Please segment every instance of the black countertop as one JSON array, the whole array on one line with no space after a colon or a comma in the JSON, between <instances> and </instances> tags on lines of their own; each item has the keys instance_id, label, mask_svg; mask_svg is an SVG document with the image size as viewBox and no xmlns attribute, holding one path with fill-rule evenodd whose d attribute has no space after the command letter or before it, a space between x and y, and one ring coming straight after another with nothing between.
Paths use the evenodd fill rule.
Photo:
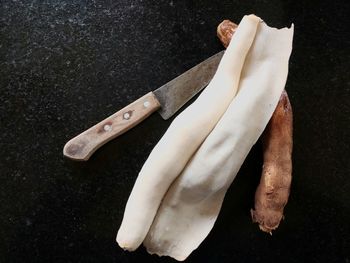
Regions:
<instances>
[{"instance_id":1,"label":"black countertop","mask_svg":"<svg viewBox=\"0 0 350 263\"><path fill-rule=\"evenodd\" d=\"M223 49L216 37L216 25L226 18L239 22L244 14L255 13L264 19L268 25L279 27L295 24L294 47L290 62L290 71L286 88L289 94L294 111L294 166L291 196L285 211L285 219L272 236L260 232L256 224L251 223L249 210L253 204L254 193L261 173L261 147L258 143L249 155L226 197L222 210L213 230L199 248L189 258L187 262L350 262L350 205L349 132L350 105L349 52L349 1L149 1L143 0L129 1L3 0L0 4L0 187L0 262L173 262L172 259L148 255L143 247L132 253L122 251L115 242L116 232L121 222L125 204L140 169L151 150L172 121L163 121L159 115L155 114L138 126L102 148L87 162L79 163L63 158L61 149L69 139L151 90L156 88L206 58Z\"/></svg>"}]
</instances>

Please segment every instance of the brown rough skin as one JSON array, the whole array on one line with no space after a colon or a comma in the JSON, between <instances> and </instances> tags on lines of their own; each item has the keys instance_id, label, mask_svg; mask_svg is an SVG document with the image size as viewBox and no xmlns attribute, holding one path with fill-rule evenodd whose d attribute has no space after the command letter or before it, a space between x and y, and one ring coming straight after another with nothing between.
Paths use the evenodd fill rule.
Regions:
<instances>
[{"instance_id":1,"label":"brown rough skin","mask_svg":"<svg viewBox=\"0 0 350 263\"><path fill-rule=\"evenodd\" d=\"M286 91L284 89L277 106L270 120L261 137L263 145L263 159L264 161L262 174L260 182L255 194L255 209L251 209L251 214L253 222L257 222L262 231L272 234L272 230L275 230L279 225L282 218L284 218L283 213L284 208L288 201L292 177L292 158L293 136L293 119L292 108ZM224 20L217 28L217 35L224 46L227 47L236 29L237 25L228 20Z\"/></svg>"},{"instance_id":2,"label":"brown rough skin","mask_svg":"<svg viewBox=\"0 0 350 263\"><path fill-rule=\"evenodd\" d=\"M251 214L253 222L258 222L261 230L270 233L278 227L283 216L283 211L289 196L292 177L292 172L293 120L292 108L285 90L281 96L273 115L264 131L262 136L263 150L263 162L264 160L262 175L260 182L255 194L255 210L251 209Z\"/></svg>"},{"instance_id":3,"label":"brown rough skin","mask_svg":"<svg viewBox=\"0 0 350 263\"><path fill-rule=\"evenodd\" d=\"M224 20L218 25L217 30L217 35L224 47L227 48L232 38L232 37L236 30L238 26L238 25L229 20Z\"/></svg>"}]
</instances>

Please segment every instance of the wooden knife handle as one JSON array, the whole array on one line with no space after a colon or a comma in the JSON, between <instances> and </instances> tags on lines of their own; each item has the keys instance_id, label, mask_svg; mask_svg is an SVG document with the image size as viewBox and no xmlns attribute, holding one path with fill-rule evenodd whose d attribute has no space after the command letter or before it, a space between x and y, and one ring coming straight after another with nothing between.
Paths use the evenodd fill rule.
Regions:
<instances>
[{"instance_id":1,"label":"wooden knife handle","mask_svg":"<svg viewBox=\"0 0 350 263\"><path fill-rule=\"evenodd\" d=\"M160 105L152 91L122 109L99 123L70 140L64 147L63 154L69 158L76 160L88 160L91 155L100 147L109 141L122 134L138 124L155 111L159 109Z\"/></svg>"}]
</instances>

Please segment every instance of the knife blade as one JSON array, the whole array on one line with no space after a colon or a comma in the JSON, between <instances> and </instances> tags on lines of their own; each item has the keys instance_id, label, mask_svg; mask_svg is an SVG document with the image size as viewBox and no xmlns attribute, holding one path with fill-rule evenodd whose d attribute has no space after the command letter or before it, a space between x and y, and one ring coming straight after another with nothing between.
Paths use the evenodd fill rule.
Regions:
<instances>
[{"instance_id":1,"label":"knife blade","mask_svg":"<svg viewBox=\"0 0 350 263\"><path fill-rule=\"evenodd\" d=\"M88 160L93 153L104 144L127 131L145 119L154 112L158 111L162 118L166 120L174 114L188 101L208 84L214 75L221 59L225 51L221 51L205 60L152 92L150 92L87 130L78 135L66 143L63 150L64 156L74 160Z\"/></svg>"}]
</instances>

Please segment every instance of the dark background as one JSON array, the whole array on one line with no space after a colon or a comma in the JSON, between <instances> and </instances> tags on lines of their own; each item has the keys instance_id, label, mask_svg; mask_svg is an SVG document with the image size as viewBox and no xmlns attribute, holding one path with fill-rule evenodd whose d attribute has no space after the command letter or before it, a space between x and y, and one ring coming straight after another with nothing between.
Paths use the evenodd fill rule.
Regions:
<instances>
[{"instance_id":1,"label":"dark background","mask_svg":"<svg viewBox=\"0 0 350 263\"><path fill-rule=\"evenodd\" d=\"M216 37L216 27L226 17L238 23L244 14L255 13L272 26L281 27L295 23L294 47L290 62L290 71L286 87L294 110L294 166L291 196L285 211L285 220L272 236L260 232L257 225L251 222L249 210L253 204L254 192L259 180L262 161L260 144L254 147L228 193L222 210L213 230L199 248L188 258L189 262L350 262L350 236L349 101L350 90L349 69L349 1L141 1L84 1L52 0L40 1L1 0L0 8L0 262L175 262L171 259L148 255L143 247L132 253L122 251L115 242L115 237L122 218L124 207L139 170L153 147L172 121L164 121L157 113L134 129L100 149L88 162L78 164L62 157L62 148L69 139L151 90L158 87L223 48Z\"/></svg>"}]
</instances>

